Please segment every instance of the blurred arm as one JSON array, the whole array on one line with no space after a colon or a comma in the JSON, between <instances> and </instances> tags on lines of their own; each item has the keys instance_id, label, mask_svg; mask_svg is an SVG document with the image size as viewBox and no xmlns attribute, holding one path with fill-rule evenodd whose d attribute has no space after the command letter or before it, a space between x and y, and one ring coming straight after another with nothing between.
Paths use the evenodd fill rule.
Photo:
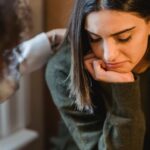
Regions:
<instances>
[{"instance_id":1,"label":"blurred arm","mask_svg":"<svg viewBox=\"0 0 150 150\"><path fill-rule=\"evenodd\" d=\"M23 43L19 46L19 51L18 53L16 49L16 53L18 55L18 59L20 64L20 72L23 73L28 73L36 70L40 68L44 65L45 65L48 60L57 50L59 46L62 42L64 38L66 31L66 29L54 29L56 30L52 30L46 33L42 33L36 36L30 40Z\"/></svg>"}]
</instances>

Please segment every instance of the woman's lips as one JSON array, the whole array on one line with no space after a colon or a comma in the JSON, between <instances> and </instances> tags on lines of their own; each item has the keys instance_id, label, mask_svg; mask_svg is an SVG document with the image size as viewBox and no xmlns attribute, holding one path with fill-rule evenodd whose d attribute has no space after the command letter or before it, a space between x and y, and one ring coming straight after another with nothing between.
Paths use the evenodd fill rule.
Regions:
<instances>
[{"instance_id":1,"label":"woman's lips","mask_svg":"<svg viewBox=\"0 0 150 150\"><path fill-rule=\"evenodd\" d=\"M123 61L123 62L109 63L105 63L107 69L113 69L122 67L127 61Z\"/></svg>"}]
</instances>

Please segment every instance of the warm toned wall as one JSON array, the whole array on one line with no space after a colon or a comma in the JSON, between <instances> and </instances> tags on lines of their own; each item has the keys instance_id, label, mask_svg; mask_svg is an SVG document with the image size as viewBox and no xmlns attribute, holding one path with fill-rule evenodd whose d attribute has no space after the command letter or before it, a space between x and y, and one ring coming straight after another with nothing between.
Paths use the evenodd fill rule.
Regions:
<instances>
[{"instance_id":1,"label":"warm toned wall","mask_svg":"<svg viewBox=\"0 0 150 150\"><path fill-rule=\"evenodd\" d=\"M45 15L46 19L45 22L45 26L47 30L50 29L54 28L65 27L68 21L68 17L70 16L71 7L72 9L73 0L45 0Z\"/></svg>"}]
</instances>

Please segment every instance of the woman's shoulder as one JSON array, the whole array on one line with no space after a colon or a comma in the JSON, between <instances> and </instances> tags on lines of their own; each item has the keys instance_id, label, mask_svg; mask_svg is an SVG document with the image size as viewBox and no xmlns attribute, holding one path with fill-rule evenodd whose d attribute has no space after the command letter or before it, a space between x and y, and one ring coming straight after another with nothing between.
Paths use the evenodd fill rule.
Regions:
<instances>
[{"instance_id":1,"label":"woman's shoulder","mask_svg":"<svg viewBox=\"0 0 150 150\"><path fill-rule=\"evenodd\" d=\"M60 48L58 52L51 58L50 59L47 65L46 70L45 79L46 77L46 82L53 98L54 102L57 106L58 107L62 107L68 105L66 106L73 104L71 103L73 102L68 100L69 95L68 86L70 82L69 74L70 72L70 46L68 43L64 43Z\"/></svg>"},{"instance_id":2,"label":"woman's shoulder","mask_svg":"<svg viewBox=\"0 0 150 150\"><path fill-rule=\"evenodd\" d=\"M68 76L70 71L71 60L70 49L70 45L69 43L65 41L61 46L56 54L50 58L46 67L46 79L52 78L51 79L56 77L57 74L57 76L62 73L66 74L66 76Z\"/></svg>"}]
</instances>

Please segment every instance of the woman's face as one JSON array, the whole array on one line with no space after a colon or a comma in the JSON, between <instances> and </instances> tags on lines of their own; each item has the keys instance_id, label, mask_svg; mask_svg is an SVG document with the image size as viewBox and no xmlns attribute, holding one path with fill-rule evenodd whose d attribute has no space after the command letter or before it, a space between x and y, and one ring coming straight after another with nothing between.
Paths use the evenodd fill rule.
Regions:
<instances>
[{"instance_id":1,"label":"woman's face","mask_svg":"<svg viewBox=\"0 0 150 150\"><path fill-rule=\"evenodd\" d=\"M150 23L145 21L145 20L133 14L124 12L109 10L103 10L99 11L90 13L87 17L86 20L85 30L86 29L89 35L91 43L91 47L93 52L97 58L103 60L105 65L108 71L109 70L119 72L129 72L133 70L136 65L140 62L146 51L148 43L148 39L150 32Z\"/></svg>"}]
</instances>

